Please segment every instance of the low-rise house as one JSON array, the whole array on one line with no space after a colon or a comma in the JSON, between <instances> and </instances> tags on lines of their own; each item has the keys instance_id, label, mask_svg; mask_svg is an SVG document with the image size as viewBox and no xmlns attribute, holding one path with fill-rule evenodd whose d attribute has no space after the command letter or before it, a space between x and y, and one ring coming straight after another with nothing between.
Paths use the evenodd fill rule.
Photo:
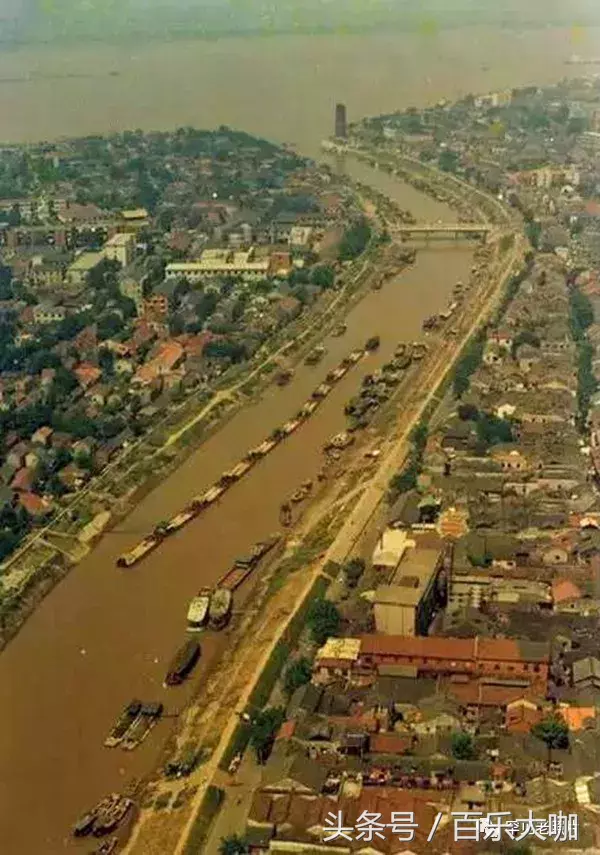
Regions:
<instances>
[{"instance_id":1,"label":"low-rise house","mask_svg":"<svg viewBox=\"0 0 600 855\"><path fill-rule=\"evenodd\" d=\"M43 453L43 448L40 448L34 449L30 449L25 456L25 467L34 470L38 467L42 459Z\"/></svg>"},{"instance_id":2,"label":"low-rise house","mask_svg":"<svg viewBox=\"0 0 600 855\"><path fill-rule=\"evenodd\" d=\"M50 426L41 426L31 437L32 444L47 447L51 444L52 435L54 431Z\"/></svg>"},{"instance_id":3,"label":"low-rise house","mask_svg":"<svg viewBox=\"0 0 600 855\"><path fill-rule=\"evenodd\" d=\"M150 384L154 381L168 374L178 367L185 357L185 351L181 344L174 340L169 340L160 344L153 357L138 370L132 379L132 383L137 385L146 386Z\"/></svg>"},{"instance_id":4,"label":"low-rise house","mask_svg":"<svg viewBox=\"0 0 600 855\"><path fill-rule=\"evenodd\" d=\"M52 506L46 499L33 492L21 491L18 499L19 503L31 518L38 519L46 517L52 513Z\"/></svg>"},{"instance_id":5,"label":"low-rise house","mask_svg":"<svg viewBox=\"0 0 600 855\"><path fill-rule=\"evenodd\" d=\"M17 471L10 485L13 490L19 491L30 492L32 489L35 482L35 470L31 468L23 467Z\"/></svg>"},{"instance_id":6,"label":"low-rise house","mask_svg":"<svg viewBox=\"0 0 600 855\"><path fill-rule=\"evenodd\" d=\"M100 378L102 374L101 370L96 366L90 363L82 363L74 369L74 373L82 388L84 389L88 389L96 383Z\"/></svg>"},{"instance_id":7,"label":"low-rise house","mask_svg":"<svg viewBox=\"0 0 600 855\"><path fill-rule=\"evenodd\" d=\"M67 315L67 309L63 306L58 306L48 302L41 302L33 307L33 317L34 323L39 324L57 323L63 321Z\"/></svg>"},{"instance_id":8,"label":"low-rise house","mask_svg":"<svg viewBox=\"0 0 600 855\"><path fill-rule=\"evenodd\" d=\"M114 363L114 370L117 375L122 376L131 376L135 371L135 367L133 362L131 359L121 358L117 358Z\"/></svg>"},{"instance_id":9,"label":"low-rise house","mask_svg":"<svg viewBox=\"0 0 600 855\"><path fill-rule=\"evenodd\" d=\"M586 707L564 704L560 704L557 711L567 724L570 733L577 733L583 730L596 730L597 718L596 708L593 706Z\"/></svg>"},{"instance_id":10,"label":"low-rise house","mask_svg":"<svg viewBox=\"0 0 600 855\"><path fill-rule=\"evenodd\" d=\"M11 448L7 455L6 460L7 462L17 469L23 466L25 462L25 456L29 450L29 445L24 442L20 442Z\"/></svg>"},{"instance_id":11,"label":"low-rise house","mask_svg":"<svg viewBox=\"0 0 600 855\"><path fill-rule=\"evenodd\" d=\"M90 473L84 469L80 468L76 463L72 462L61 469L58 473L58 478L67 490L72 491L81 488L90 477Z\"/></svg>"},{"instance_id":12,"label":"low-rise house","mask_svg":"<svg viewBox=\"0 0 600 855\"><path fill-rule=\"evenodd\" d=\"M97 383L86 391L86 398L99 407L103 407L107 402L111 394L111 389L108 385Z\"/></svg>"},{"instance_id":13,"label":"low-rise house","mask_svg":"<svg viewBox=\"0 0 600 855\"><path fill-rule=\"evenodd\" d=\"M572 677L573 687L579 690L585 690L592 689L600 692L600 660L595 657L584 657L584 658L574 661L572 667Z\"/></svg>"},{"instance_id":14,"label":"low-rise house","mask_svg":"<svg viewBox=\"0 0 600 855\"><path fill-rule=\"evenodd\" d=\"M527 344L518 346L516 355L518 367L520 371L527 373L533 366L541 361L542 357L540 349Z\"/></svg>"},{"instance_id":15,"label":"low-rise house","mask_svg":"<svg viewBox=\"0 0 600 855\"><path fill-rule=\"evenodd\" d=\"M491 453L492 459L499 464L503 471L515 472L520 472L527 471L528 467L528 462L525 456L517 449L508 450L502 449L493 449Z\"/></svg>"},{"instance_id":16,"label":"low-rise house","mask_svg":"<svg viewBox=\"0 0 600 855\"><path fill-rule=\"evenodd\" d=\"M552 588L552 597L555 608L560 605L567 603L571 601L580 599L582 595L581 591L577 585L569 579L563 578L559 578L553 581Z\"/></svg>"},{"instance_id":17,"label":"low-rise house","mask_svg":"<svg viewBox=\"0 0 600 855\"><path fill-rule=\"evenodd\" d=\"M541 722L544 716L543 710L538 704L526 698L521 698L511 702L506 707L504 723L507 732L512 733L519 733L526 734L530 733L531 729Z\"/></svg>"},{"instance_id":18,"label":"low-rise house","mask_svg":"<svg viewBox=\"0 0 600 855\"><path fill-rule=\"evenodd\" d=\"M318 651L315 658L314 677L316 682L327 682L333 679L349 677L352 670L356 665L360 651L361 645L360 639L346 638L342 639L330 638Z\"/></svg>"}]
</instances>

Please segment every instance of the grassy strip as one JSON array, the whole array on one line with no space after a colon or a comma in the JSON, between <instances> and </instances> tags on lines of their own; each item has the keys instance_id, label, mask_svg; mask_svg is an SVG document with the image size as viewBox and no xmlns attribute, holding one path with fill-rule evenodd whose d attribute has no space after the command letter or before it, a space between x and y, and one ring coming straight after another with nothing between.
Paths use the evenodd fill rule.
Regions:
<instances>
[{"instance_id":1,"label":"grassy strip","mask_svg":"<svg viewBox=\"0 0 600 855\"><path fill-rule=\"evenodd\" d=\"M402 470L391 478L389 485L388 502L392 505L400 495L413 489L417 486L418 477L422 470L423 458L428 436L428 425L422 419L411 433L412 448L407 461Z\"/></svg>"},{"instance_id":2,"label":"grassy strip","mask_svg":"<svg viewBox=\"0 0 600 855\"><path fill-rule=\"evenodd\" d=\"M184 855L196 855L201 852L205 844L211 827L221 808L224 798L224 791L212 785L208 785L202 804L201 809L198 811L184 850Z\"/></svg>"},{"instance_id":3,"label":"grassy strip","mask_svg":"<svg viewBox=\"0 0 600 855\"><path fill-rule=\"evenodd\" d=\"M272 652L249 698L248 707L254 710L265 706L281 673L285 663L289 660L291 651L296 644L304 628L311 603L316 599L323 597L331 581L321 576L316 579L301 607L293 618L286 630L283 638L279 640ZM224 753L219 766L222 770L226 770L235 755L244 751L248 744L250 737L250 726L240 721Z\"/></svg>"}]
</instances>

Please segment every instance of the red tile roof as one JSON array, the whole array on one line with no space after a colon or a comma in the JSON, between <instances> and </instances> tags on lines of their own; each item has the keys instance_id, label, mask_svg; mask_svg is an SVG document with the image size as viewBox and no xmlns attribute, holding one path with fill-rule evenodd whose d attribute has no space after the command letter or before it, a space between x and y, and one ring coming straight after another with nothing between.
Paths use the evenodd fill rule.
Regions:
<instances>
[{"instance_id":1,"label":"red tile roof","mask_svg":"<svg viewBox=\"0 0 600 855\"><path fill-rule=\"evenodd\" d=\"M552 594L554 602L557 603L563 602L570 599L578 599L582 597L582 592L575 583L568 579L556 579L552 585Z\"/></svg>"},{"instance_id":2,"label":"red tile roof","mask_svg":"<svg viewBox=\"0 0 600 855\"><path fill-rule=\"evenodd\" d=\"M548 655L537 655L537 649L529 655L525 655L518 642L512 639L502 639L480 638L466 639L430 636L425 637L366 635L361 637L361 645L359 658L366 656L393 656L409 658L466 661L498 661L509 662L532 661L547 661Z\"/></svg>"},{"instance_id":3,"label":"red tile roof","mask_svg":"<svg viewBox=\"0 0 600 855\"><path fill-rule=\"evenodd\" d=\"M21 492L19 495L19 503L26 511L31 516L43 516L51 510L50 504L44 499L35 493L29 492Z\"/></svg>"},{"instance_id":4,"label":"red tile roof","mask_svg":"<svg viewBox=\"0 0 600 855\"><path fill-rule=\"evenodd\" d=\"M506 711L505 718L505 726L509 732L528 732L543 719L543 712L537 705L524 700L521 704L517 702Z\"/></svg>"},{"instance_id":5,"label":"red tile roof","mask_svg":"<svg viewBox=\"0 0 600 855\"><path fill-rule=\"evenodd\" d=\"M16 490L29 491L33 484L35 478L35 474L33 470L27 467L23 467L17 471L11 483L11 487Z\"/></svg>"},{"instance_id":6,"label":"red tile roof","mask_svg":"<svg viewBox=\"0 0 600 855\"><path fill-rule=\"evenodd\" d=\"M596 709L593 707L578 707L571 706L560 709L560 713L565 720L568 726L570 731L578 731L595 725L596 719Z\"/></svg>"},{"instance_id":7,"label":"red tile roof","mask_svg":"<svg viewBox=\"0 0 600 855\"><path fill-rule=\"evenodd\" d=\"M477 658L486 661L521 661L522 657L517 643L512 639L498 639L478 638Z\"/></svg>"},{"instance_id":8,"label":"red tile roof","mask_svg":"<svg viewBox=\"0 0 600 855\"><path fill-rule=\"evenodd\" d=\"M489 685L476 680L465 683L449 683L448 692L460 703L466 705L497 707L503 707L522 698L528 690L521 687L517 687L493 685Z\"/></svg>"},{"instance_id":9,"label":"red tile roof","mask_svg":"<svg viewBox=\"0 0 600 855\"><path fill-rule=\"evenodd\" d=\"M85 388L87 388L95 383L101 376L101 371L98 367L88 363L81 363L74 371L74 373L81 385Z\"/></svg>"},{"instance_id":10,"label":"red tile roof","mask_svg":"<svg viewBox=\"0 0 600 855\"><path fill-rule=\"evenodd\" d=\"M292 737L295 731L296 725L295 721L289 720L291 721L285 721L281 726L276 738L279 739L288 739Z\"/></svg>"},{"instance_id":11,"label":"red tile roof","mask_svg":"<svg viewBox=\"0 0 600 855\"><path fill-rule=\"evenodd\" d=\"M410 737L400 735L393 733L381 733L370 736L370 752L378 754L404 754L411 748L411 741Z\"/></svg>"},{"instance_id":12,"label":"red tile roof","mask_svg":"<svg viewBox=\"0 0 600 855\"><path fill-rule=\"evenodd\" d=\"M173 369L181 359L184 354L184 350L181 344L174 340L169 340L160 344L157 352L153 358L139 369L135 376L136 380L147 383L160 376L167 373Z\"/></svg>"},{"instance_id":13,"label":"red tile roof","mask_svg":"<svg viewBox=\"0 0 600 855\"><path fill-rule=\"evenodd\" d=\"M475 655L475 639L444 638L432 636L428 637L422 637L371 635L361 636L360 656L377 655L401 655L418 658L461 659L473 659Z\"/></svg>"}]
</instances>

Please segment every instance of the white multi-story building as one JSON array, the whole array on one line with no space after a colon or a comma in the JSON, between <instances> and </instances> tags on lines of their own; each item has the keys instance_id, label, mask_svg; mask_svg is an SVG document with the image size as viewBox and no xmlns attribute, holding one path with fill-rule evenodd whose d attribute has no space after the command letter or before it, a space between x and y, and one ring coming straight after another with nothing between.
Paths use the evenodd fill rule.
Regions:
<instances>
[{"instance_id":1,"label":"white multi-story building","mask_svg":"<svg viewBox=\"0 0 600 855\"><path fill-rule=\"evenodd\" d=\"M173 263L167 265L165 272L166 279L185 278L192 283L213 277L230 275L246 280L261 279L268 275L270 264L270 258L261 258L256 260L252 249L245 251L234 251L223 249L210 249L204 251L199 260Z\"/></svg>"}]
</instances>

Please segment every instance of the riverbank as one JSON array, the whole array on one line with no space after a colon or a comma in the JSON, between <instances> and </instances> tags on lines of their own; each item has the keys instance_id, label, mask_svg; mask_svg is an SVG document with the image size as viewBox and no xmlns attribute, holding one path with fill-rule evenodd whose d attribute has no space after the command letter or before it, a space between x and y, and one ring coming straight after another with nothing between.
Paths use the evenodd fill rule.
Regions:
<instances>
[{"instance_id":1,"label":"riverbank","mask_svg":"<svg viewBox=\"0 0 600 855\"><path fill-rule=\"evenodd\" d=\"M175 409L175 415L167 414L149 435L145 436L127 450L66 504L50 523L38 530L3 564L4 596L0 611L0 650L13 638L39 603L60 580L96 546L100 539L117 526L137 504L180 466L190 454L225 425L242 407L256 403L273 381L279 359L294 367L344 316L362 297L375 277L402 271L407 263L394 260L391 245L381 244L376 211L371 217L374 229L373 236L362 256L340 274L341 288L324 296L311 308L273 337L250 362L227 372L210 394L202 392L198 400L202 405L198 412L193 413L195 394ZM101 517L103 521L94 537L83 540L82 531Z\"/></svg>"},{"instance_id":2,"label":"riverbank","mask_svg":"<svg viewBox=\"0 0 600 855\"><path fill-rule=\"evenodd\" d=\"M278 592L277 607L280 628L274 637L257 633L254 654L256 664L251 677L238 688L239 695L227 694L228 707L221 707L222 716L233 707L237 713L230 714L220 740L209 761L196 776L192 808L160 820L151 814L144 817L151 834L144 834L143 822L138 828L127 851L128 855L165 851L166 843L178 855L192 851L187 840L200 844L194 837L197 826L196 816L202 808L207 790L215 780L216 771L240 747L238 714L249 705L255 708L254 695L276 655L293 622L304 610L319 579L326 583L331 577L327 569L339 567L351 553L385 498L391 476L401 468L409 451L409 437L416 426L435 409L455 365L464 349L480 327L499 309L511 277L522 265L526 241L517 240L512 247L503 248L497 243L489 282L483 282L462 315L459 333L454 340L445 340L419 373L416 393L404 403L402 416L392 428L390 446L374 476L336 534L325 553L311 569L300 596L297 589L298 575L289 577ZM511 225L511 217L505 216L504 225ZM180 830L179 838L174 831L178 826ZM268 700L268 692L261 706Z\"/></svg>"},{"instance_id":3,"label":"riverbank","mask_svg":"<svg viewBox=\"0 0 600 855\"><path fill-rule=\"evenodd\" d=\"M213 585L239 555L277 529L281 501L322 464L322 445L345 426L344 405L356 392L360 377L350 373L331 394L305 429L290 438L203 516L173 538L135 570L123 574L115 569L116 558L162 519L171 517L280 423L292 417L312 391L351 349L363 346L368 335L380 334L381 349L368 357L370 371L389 361L398 342L419 339L423 317L444 307L455 281L468 278L473 256L468 245L420 253L414 265L376 291L369 290L347 310L347 332L340 338L325 336L326 355L316 367L301 365L287 387L268 386L260 399L241 409L186 459L182 466L152 491L67 576L42 603L0 657L0 680L11 691L5 726L0 735L0 791L0 826L8 855L62 852L73 845L65 836L78 813L110 791L122 787L123 776L143 778L157 765L175 720L167 717L134 753L109 752L101 745L117 713L133 696L166 703L169 714L177 713L202 682L223 639L207 634L197 679L169 693L162 688L163 672L184 634L187 604L202 585ZM57 788L54 745L68 746L60 752L61 778ZM390 179L389 193L398 198L411 190ZM425 217L417 196L411 204L417 219ZM44 799L29 786L34 776L44 791ZM237 607L243 611L247 588L240 592ZM22 675L36 673L35 689ZM70 697L68 717L64 714L63 697ZM22 822L24 816L35 817L35 824Z\"/></svg>"}]
</instances>

